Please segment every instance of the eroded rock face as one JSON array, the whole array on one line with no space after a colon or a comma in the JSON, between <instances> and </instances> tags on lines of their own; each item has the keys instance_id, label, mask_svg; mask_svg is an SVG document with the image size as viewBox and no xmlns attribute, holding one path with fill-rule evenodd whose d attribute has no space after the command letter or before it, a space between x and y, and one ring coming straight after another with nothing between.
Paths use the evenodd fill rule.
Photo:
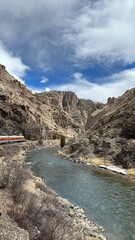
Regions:
<instances>
[{"instance_id":1,"label":"eroded rock face","mask_svg":"<svg viewBox=\"0 0 135 240\"><path fill-rule=\"evenodd\" d=\"M135 134L135 88L129 90L119 98L115 99L114 104L109 105L105 105L103 109L99 109L101 110L96 114L92 117L94 118L93 123L90 128L94 131L98 133L100 129L104 129L104 134L110 137L122 136L123 137L127 139L133 138L134 140Z\"/></svg>"},{"instance_id":2,"label":"eroded rock face","mask_svg":"<svg viewBox=\"0 0 135 240\"><path fill-rule=\"evenodd\" d=\"M71 117L75 117L75 114L77 114L78 119L75 120L77 120L79 119L79 115L81 115L82 119L82 121L86 122L89 113L90 113L94 112L99 106L93 102L89 100L78 99L78 98L75 93L71 92L57 91L50 91L52 92L48 92L37 94L36 95L38 99L39 100L44 103L51 106L51 108L59 109L69 114Z\"/></svg>"},{"instance_id":3,"label":"eroded rock face","mask_svg":"<svg viewBox=\"0 0 135 240\"><path fill-rule=\"evenodd\" d=\"M76 108L77 106L78 101L79 101L76 95L72 92L56 91L50 91L52 92L48 92L37 94L36 94L38 99L42 102L53 107L58 107L65 111L69 112L70 111Z\"/></svg>"},{"instance_id":4,"label":"eroded rock face","mask_svg":"<svg viewBox=\"0 0 135 240\"><path fill-rule=\"evenodd\" d=\"M135 140L128 140L130 141L126 141L125 144L123 144L119 153L115 155L114 160L115 160L115 164L117 165L121 165L125 168L135 167Z\"/></svg>"},{"instance_id":5,"label":"eroded rock face","mask_svg":"<svg viewBox=\"0 0 135 240\"><path fill-rule=\"evenodd\" d=\"M34 94L23 85L17 80L9 74L4 66L0 64L0 135L15 135L22 134L28 139L52 138L54 135L59 137L63 134L69 137L77 136L79 132L81 134L85 132L85 125L89 114L94 111L98 107L91 101L79 100L76 95L72 92L57 92L55 91L47 93L38 94Z\"/></svg>"},{"instance_id":6,"label":"eroded rock face","mask_svg":"<svg viewBox=\"0 0 135 240\"><path fill-rule=\"evenodd\" d=\"M102 108L97 109L88 116L86 124L86 133L82 139L77 139L74 143L70 143L70 147L67 149L67 153L72 154L72 158L79 159L81 155L86 158L90 158L92 156L99 157L99 158L103 157L110 161L111 163L116 165L120 165L125 168L135 167L135 107L135 87L134 89L129 90L124 94L120 97L116 99L109 99L108 104L102 106ZM89 141L89 146L86 140L86 136Z\"/></svg>"},{"instance_id":7,"label":"eroded rock face","mask_svg":"<svg viewBox=\"0 0 135 240\"><path fill-rule=\"evenodd\" d=\"M50 91L52 92L48 92L37 94L36 95L37 99L42 102L42 103L47 105L50 106L51 111L55 122L58 126L68 129L68 128L80 134L84 133L87 120L89 115L96 110L96 109L101 107L103 105L97 104L89 100L86 100L78 99L74 92L67 92L61 91L63 92L57 91Z\"/></svg>"},{"instance_id":8,"label":"eroded rock face","mask_svg":"<svg viewBox=\"0 0 135 240\"><path fill-rule=\"evenodd\" d=\"M5 68L2 68L0 72L0 134L3 135L22 134L30 138L29 133L32 132L31 129L36 130L38 124L43 130L45 127L45 122L42 123L41 111L40 107L40 102L38 102L35 96L23 85L18 81L11 76L6 70ZM34 130L32 134L32 138L38 138L36 137L43 135L39 131L38 136L35 136ZM44 108L44 114L43 119L45 115L46 113L47 115L47 110L48 109ZM25 127L25 126L27 126L27 131Z\"/></svg>"}]
</instances>

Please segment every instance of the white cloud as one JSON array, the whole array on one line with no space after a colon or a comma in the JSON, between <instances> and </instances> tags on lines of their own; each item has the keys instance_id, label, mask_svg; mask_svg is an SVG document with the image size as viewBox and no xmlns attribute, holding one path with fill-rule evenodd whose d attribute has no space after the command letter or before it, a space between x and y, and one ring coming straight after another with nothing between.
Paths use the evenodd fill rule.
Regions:
<instances>
[{"instance_id":1,"label":"white cloud","mask_svg":"<svg viewBox=\"0 0 135 240\"><path fill-rule=\"evenodd\" d=\"M75 64L81 68L90 66L96 62L100 63L100 67L105 64L112 64L121 61L125 64L130 63L135 63L135 0L83 0L51 0L47 1L43 0L36 1L30 0L27 2L27 6L20 0L0 0L0 38L12 51L7 50L4 45L0 41L0 57L2 62L10 73L17 76L22 79L28 67L22 62L21 58L33 67L39 68L45 71L55 69L60 69L62 66L65 71L68 69L73 70ZM104 84L100 85L89 82L80 72L74 74L72 83L64 84L59 87L55 86L55 89L68 90L75 91L79 97L87 98L91 98L96 101L104 101L109 96L118 96L126 90L134 85L134 69L125 71L107 78ZM43 91L42 87L36 91ZM26 25L28 30L26 32Z\"/></svg>"},{"instance_id":2,"label":"white cloud","mask_svg":"<svg viewBox=\"0 0 135 240\"><path fill-rule=\"evenodd\" d=\"M94 59L100 62L106 62L112 63L116 61L122 61L126 64L135 62L135 46L134 48L135 40L135 4L135 0L114 0L110 1L106 0L100 0L82 9L81 13L70 21L69 28L64 36L64 40L70 43L75 52L75 58L80 61L90 59Z\"/></svg>"},{"instance_id":3,"label":"white cloud","mask_svg":"<svg viewBox=\"0 0 135 240\"><path fill-rule=\"evenodd\" d=\"M4 65L5 65L5 66L7 70L11 74L22 83L24 84L24 82L21 78L25 75L27 69L28 71L29 67L24 64L23 63L20 58L15 56L9 51L5 48L4 44L0 41L0 63Z\"/></svg>"},{"instance_id":4,"label":"white cloud","mask_svg":"<svg viewBox=\"0 0 135 240\"><path fill-rule=\"evenodd\" d=\"M50 92L52 90L49 88L45 88L45 92Z\"/></svg>"},{"instance_id":5,"label":"white cloud","mask_svg":"<svg viewBox=\"0 0 135 240\"><path fill-rule=\"evenodd\" d=\"M89 65L93 60L93 59L102 63L106 62L111 64L118 61L122 61L126 64L135 62L135 50L134 46L135 40L135 0L90 0L52 0L48 1L40 0L38 2L31 0L27 1L27 6L20 0L5 0L0 2L0 37L5 42L15 51L21 53L22 57L25 53L25 58L34 65L45 69L49 69L55 65L60 66L64 63L78 63L88 61ZM34 53L36 57L32 57ZM26 32L26 25L28 30Z\"/></svg>"},{"instance_id":6,"label":"white cloud","mask_svg":"<svg viewBox=\"0 0 135 240\"><path fill-rule=\"evenodd\" d=\"M63 91L72 91L76 93L79 98L88 99L90 99L96 102L101 102L105 103L106 102L108 97L117 97L121 95L128 89L135 87L135 67L134 69L126 70L112 75L106 79L104 80L108 83L105 83L101 85L97 83L94 83L90 82L86 79L85 78L82 73L75 73L74 75L71 83L65 84L58 86L54 86L50 89L53 89Z\"/></svg>"},{"instance_id":7,"label":"white cloud","mask_svg":"<svg viewBox=\"0 0 135 240\"><path fill-rule=\"evenodd\" d=\"M27 88L33 92L31 93L38 93L47 92L51 91L51 89L47 87L45 89L40 87L33 87L35 86L28 85Z\"/></svg>"},{"instance_id":8,"label":"white cloud","mask_svg":"<svg viewBox=\"0 0 135 240\"><path fill-rule=\"evenodd\" d=\"M50 80L46 77L42 77L41 81L39 82L42 83L46 83Z\"/></svg>"},{"instance_id":9,"label":"white cloud","mask_svg":"<svg viewBox=\"0 0 135 240\"><path fill-rule=\"evenodd\" d=\"M44 91L44 89L42 88L35 87L31 85L27 85L27 88L31 91L33 92L31 93L40 93Z\"/></svg>"},{"instance_id":10,"label":"white cloud","mask_svg":"<svg viewBox=\"0 0 135 240\"><path fill-rule=\"evenodd\" d=\"M27 60L35 66L41 67L43 69L50 69L54 63L59 65L60 57L62 62L63 60L60 56L64 55L66 61L67 52L66 51L67 47L61 40L64 31L68 24L68 20L75 14L80 5L81 0L51 0L47 1L43 0L38 0L38 5L36 1L30 0L27 3L27 7L22 0L5 0L0 2L0 39L8 45L12 51L19 52L22 56L24 55Z\"/></svg>"}]
</instances>

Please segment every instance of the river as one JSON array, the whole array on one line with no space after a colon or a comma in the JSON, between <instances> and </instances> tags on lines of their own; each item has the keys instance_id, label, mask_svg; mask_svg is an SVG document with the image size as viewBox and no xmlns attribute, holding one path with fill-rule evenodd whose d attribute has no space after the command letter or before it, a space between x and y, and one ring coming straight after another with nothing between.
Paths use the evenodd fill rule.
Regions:
<instances>
[{"instance_id":1,"label":"river","mask_svg":"<svg viewBox=\"0 0 135 240\"><path fill-rule=\"evenodd\" d=\"M39 176L44 179L48 186L55 190L59 195L67 199L74 204L78 205L85 210L86 216L99 225L105 228L105 234L109 240L135 240L135 185L121 177L120 177L115 174L110 174L105 171L94 168L90 166L75 163L61 158L61 157L54 155L57 149L58 148L49 148L44 150L38 150L30 152L27 157L27 161L32 161L32 169L35 175Z\"/></svg>"}]
</instances>

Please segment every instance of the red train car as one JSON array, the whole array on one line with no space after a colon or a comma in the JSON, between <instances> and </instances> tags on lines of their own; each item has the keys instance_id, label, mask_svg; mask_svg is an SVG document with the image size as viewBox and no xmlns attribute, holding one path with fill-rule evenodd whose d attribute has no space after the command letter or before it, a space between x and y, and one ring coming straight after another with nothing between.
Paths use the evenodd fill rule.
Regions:
<instances>
[{"instance_id":1,"label":"red train car","mask_svg":"<svg viewBox=\"0 0 135 240\"><path fill-rule=\"evenodd\" d=\"M0 136L0 144L7 143L16 142L20 142L25 141L25 140L24 136Z\"/></svg>"}]
</instances>

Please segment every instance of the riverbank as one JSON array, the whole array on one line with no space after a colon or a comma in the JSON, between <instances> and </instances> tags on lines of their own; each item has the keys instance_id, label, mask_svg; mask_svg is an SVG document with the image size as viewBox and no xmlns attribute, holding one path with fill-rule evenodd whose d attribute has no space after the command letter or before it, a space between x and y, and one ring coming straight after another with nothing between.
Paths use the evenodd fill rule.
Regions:
<instances>
[{"instance_id":1,"label":"riverbank","mask_svg":"<svg viewBox=\"0 0 135 240\"><path fill-rule=\"evenodd\" d=\"M0 227L1 233L1 240L10 239L26 240L29 239L53 239L70 240L74 239L81 240L103 240L107 239L102 234L102 228L97 226L86 218L84 211L77 206L75 206L65 199L58 196L55 192L48 188L42 180L34 176L27 170L22 167L22 163L24 163L27 151L40 148L57 145L58 141L47 141L40 147L37 142L29 142L4 146L1 146L1 150L0 169L1 173L0 186L0 192L1 202L7 202L4 208L0 204L1 217L5 219L3 223ZM11 231L3 227L8 225ZM14 229L13 225L17 226Z\"/></svg>"},{"instance_id":2,"label":"riverbank","mask_svg":"<svg viewBox=\"0 0 135 240\"><path fill-rule=\"evenodd\" d=\"M125 169L120 166L116 166L111 163L110 161L103 157L99 157L93 156L89 157L89 158L84 156L80 156L74 157L74 155L61 150L57 153L62 157L70 161L72 161L76 163L79 163L88 165L102 170L102 169L107 172L111 173L116 174L125 178L126 179L135 183L135 168Z\"/></svg>"}]
</instances>

